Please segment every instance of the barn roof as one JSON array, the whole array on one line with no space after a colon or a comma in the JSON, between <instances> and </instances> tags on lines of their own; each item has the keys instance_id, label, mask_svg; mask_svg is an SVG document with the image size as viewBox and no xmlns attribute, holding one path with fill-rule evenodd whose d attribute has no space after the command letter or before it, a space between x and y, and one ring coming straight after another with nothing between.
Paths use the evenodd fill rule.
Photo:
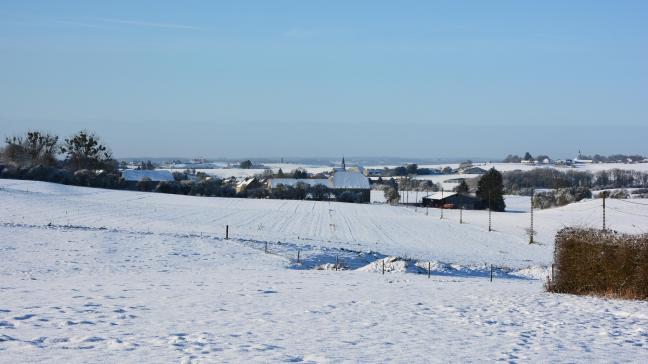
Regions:
<instances>
[{"instance_id":1,"label":"barn roof","mask_svg":"<svg viewBox=\"0 0 648 364\"><path fill-rule=\"evenodd\" d=\"M153 181L174 181L174 178L171 172L166 170L139 170L127 169L122 172L122 177L127 181L140 181L146 177Z\"/></svg>"},{"instance_id":2,"label":"barn roof","mask_svg":"<svg viewBox=\"0 0 648 364\"><path fill-rule=\"evenodd\" d=\"M457 195L457 192L449 192L446 191L442 192L436 192L427 196L423 197L423 198L431 200L441 200L448 197L452 196Z\"/></svg>"}]
</instances>

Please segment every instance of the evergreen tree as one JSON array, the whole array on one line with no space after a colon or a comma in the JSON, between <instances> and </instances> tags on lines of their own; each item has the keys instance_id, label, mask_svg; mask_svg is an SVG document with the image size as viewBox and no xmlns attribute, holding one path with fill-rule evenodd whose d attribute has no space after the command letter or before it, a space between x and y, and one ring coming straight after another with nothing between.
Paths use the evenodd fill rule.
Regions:
<instances>
[{"instance_id":1,"label":"evergreen tree","mask_svg":"<svg viewBox=\"0 0 648 364\"><path fill-rule=\"evenodd\" d=\"M308 175L306 171L302 168L300 168L293 170L292 173L293 178L300 179L304 179L308 178Z\"/></svg>"},{"instance_id":2,"label":"evergreen tree","mask_svg":"<svg viewBox=\"0 0 648 364\"><path fill-rule=\"evenodd\" d=\"M526 152L524 158L525 161L529 161L533 160L533 159L532 155L528 152Z\"/></svg>"},{"instance_id":3,"label":"evergreen tree","mask_svg":"<svg viewBox=\"0 0 648 364\"><path fill-rule=\"evenodd\" d=\"M494 168L492 168L484 174L479 180L476 195L481 207L485 209L490 206L493 211L505 211L505 204L503 196L503 181L502 174Z\"/></svg>"},{"instance_id":4,"label":"evergreen tree","mask_svg":"<svg viewBox=\"0 0 648 364\"><path fill-rule=\"evenodd\" d=\"M393 188L394 187L389 187L384 190L384 195L387 202L391 204L397 204L400 200L400 195L397 189Z\"/></svg>"},{"instance_id":5,"label":"evergreen tree","mask_svg":"<svg viewBox=\"0 0 648 364\"><path fill-rule=\"evenodd\" d=\"M464 179L462 179L459 185L455 187L455 191L460 194L464 194L469 192L469 187Z\"/></svg>"}]
</instances>

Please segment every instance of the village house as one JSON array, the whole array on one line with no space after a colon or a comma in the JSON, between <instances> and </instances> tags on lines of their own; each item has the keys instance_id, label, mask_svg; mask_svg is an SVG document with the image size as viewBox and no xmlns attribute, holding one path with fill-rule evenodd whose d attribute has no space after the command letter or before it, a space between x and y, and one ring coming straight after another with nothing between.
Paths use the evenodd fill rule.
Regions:
<instances>
[{"instance_id":1,"label":"village house","mask_svg":"<svg viewBox=\"0 0 648 364\"><path fill-rule=\"evenodd\" d=\"M241 193L246 191L250 189L260 188L262 187L262 183L258 178L254 177L248 177L243 180L237 183L235 188L236 192L237 193Z\"/></svg>"},{"instance_id":2,"label":"village house","mask_svg":"<svg viewBox=\"0 0 648 364\"><path fill-rule=\"evenodd\" d=\"M385 172L384 169L374 168L364 168L364 175L367 177L378 177L383 176Z\"/></svg>"}]
</instances>

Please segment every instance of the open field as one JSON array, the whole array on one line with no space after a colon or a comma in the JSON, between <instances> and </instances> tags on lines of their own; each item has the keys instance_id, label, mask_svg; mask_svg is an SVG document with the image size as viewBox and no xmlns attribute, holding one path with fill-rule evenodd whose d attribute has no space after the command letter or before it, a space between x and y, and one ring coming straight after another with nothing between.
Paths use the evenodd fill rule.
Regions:
<instances>
[{"instance_id":1,"label":"open field","mask_svg":"<svg viewBox=\"0 0 648 364\"><path fill-rule=\"evenodd\" d=\"M586 201L561 208L536 212L539 245L528 245L524 229L528 226L527 198L508 197L510 212L493 214L495 232L487 233L487 212L464 211L465 224L459 225L457 211L445 211L446 220L439 219L439 211L401 207L320 202L208 198L83 188L28 181L0 180L0 362L167 362L171 361L194 362L429 362L503 360L514 362L592 361L639 362L648 358L648 303L546 294L539 279L551 262L553 233L565 224L596 225L600 219L600 200ZM359 268L387 255L406 256L435 263L432 275L392 272L383 275L371 269L333 271L312 269L342 257L347 268ZM648 221L648 206L609 200L608 226L626 232L645 232ZM499 271L491 284L483 263L520 268L520 272ZM230 240L223 240L225 224L230 225ZM302 253L300 264L296 263L296 250ZM267 241L270 255L263 253Z\"/></svg>"}]
</instances>

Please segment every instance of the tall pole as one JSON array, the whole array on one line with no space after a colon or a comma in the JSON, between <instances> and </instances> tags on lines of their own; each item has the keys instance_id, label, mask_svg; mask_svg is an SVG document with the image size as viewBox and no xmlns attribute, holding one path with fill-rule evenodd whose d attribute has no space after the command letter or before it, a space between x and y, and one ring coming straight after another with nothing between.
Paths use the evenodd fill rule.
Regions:
<instances>
[{"instance_id":1,"label":"tall pole","mask_svg":"<svg viewBox=\"0 0 648 364\"><path fill-rule=\"evenodd\" d=\"M463 210L463 196L464 195L460 194L460 216L459 223L462 224L463 222L462 214Z\"/></svg>"},{"instance_id":2,"label":"tall pole","mask_svg":"<svg viewBox=\"0 0 648 364\"><path fill-rule=\"evenodd\" d=\"M488 194L489 198L489 221L488 230L489 232L492 231L492 220L491 203L491 194L490 189Z\"/></svg>"},{"instance_id":3,"label":"tall pole","mask_svg":"<svg viewBox=\"0 0 648 364\"><path fill-rule=\"evenodd\" d=\"M532 244L534 243L534 214L533 216L534 210L533 201L534 193L534 189L532 188L531 198L530 215L530 233L529 231L530 238L529 243Z\"/></svg>"},{"instance_id":4,"label":"tall pole","mask_svg":"<svg viewBox=\"0 0 648 364\"><path fill-rule=\"evenodd\" d=\"M606 198L607 192L605 191L603 191L602 196L602 209L603 207L602 216L602 226L604 232L606 229Z\"/></svg>"},{"instance_id":5,"label":"tall pole","mask_svg":"<svg viewBox=\"0 0 648 364\"><path fill-rule=\"evenodd\" d=\"M428 216L429 210L429 206L430 205L426 204L426 216ZM426 196L429 196L429 185L427 185L426 188Z\"/></svg>"},{"instance_id":6,"label":"tall pole","mask_svg":"<svg viewBox=\"0 0 648 364\"><path fill-rule=\"evenodd\" d=\"M441 210L440 219L443 219L443 212L444 208L443 203L444 193L444 189L442 186L441 195Z\"/></svg>"}]
</instances>

